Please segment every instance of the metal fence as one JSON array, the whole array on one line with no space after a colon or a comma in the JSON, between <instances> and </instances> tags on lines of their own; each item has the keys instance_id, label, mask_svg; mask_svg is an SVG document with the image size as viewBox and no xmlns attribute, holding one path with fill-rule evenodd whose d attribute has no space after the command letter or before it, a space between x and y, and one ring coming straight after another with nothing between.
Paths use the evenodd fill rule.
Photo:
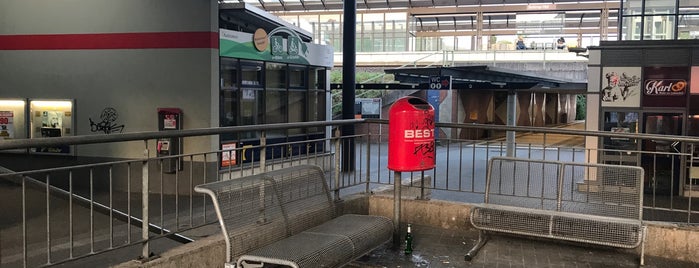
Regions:
<instances>
[{"instance_id":1,"label":"metal fence","mask_svg":"<svg viewBox=\"0 0 699 268\"><path fill-rule=\"evenodd\" d=\"M119 249L135 249L144 261L166 248L197 239L192 230L216 221L211 201L193 191L194 186L205 182L232 179L249 174L295 165L311 163L323 167L336 200L355 193L370 192L382 185L393 184L394 174L386 168L388 156L387 120L338 120L329 122L312 122L200 129L160 132L149 132L5 141L0 142L0 150L14 150L2 155L3 162L4 170L0 170L0 194L4 217L0 223L0 267L33 267L57 264ZM437 124L443 134L436 141L436 168L427 171L401 174L407 180L428 176L432 180L425 184L433 199L479 204L483 200L488 159L497 156L512 156L531 159L618 164L634 163L645 168L644 219L698 224L699 218L698 205L694 196L699 189L692 173L699 138L688 137L585 131L559 128L515 127L472 124ZM259 145L227 150L208 150L178 155L156 157L148 145L161 138L182 138L185 146L191 138L257 132ZM97 146L143 140L143 158L110 160L40 156L16 151L32 148L67 145L82 146ZM267 144L267 133L280 130L304 130L310 128L332 129L327 137L307 140ZM607 138L624 139L636 141L664 141L672 145L673 151L642 151L640 145L635 149L599 149ZM527 143L513 143L503 139L477 140L458 139L462 132L487 131L495 134L516 131L518 139ZM575 177L577 190L608 182ZM338 129L347 124L357 127L356 135L342 137ZM239 156L237 163L223 163L222 155ZM175 159L175 172L169 173L167 167ZM243 161L244 149L250 157Z\"/></svg>"}]
</instances>

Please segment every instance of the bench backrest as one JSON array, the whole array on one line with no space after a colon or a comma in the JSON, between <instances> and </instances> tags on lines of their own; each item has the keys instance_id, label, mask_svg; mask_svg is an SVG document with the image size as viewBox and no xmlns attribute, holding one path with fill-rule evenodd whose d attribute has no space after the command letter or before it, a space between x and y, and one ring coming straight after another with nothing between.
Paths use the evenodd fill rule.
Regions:
<instances>
[{"instance_id":1,"label":"bench backrest","mask_svg":"<svg viewBox=\"0 0 699 268\"><path fill-rule=\"evenodd\" d=\"M320 167L309 165L301 165L248 176L241 178L204 184L195 187L195 191L208 194L212 199L227 246L227 262L232 262L233 258L255 249L259 248L325 222L335 217L335 207L327 185L324 173Z\"/></svg>"},{"instance_id":2,"label":"bench backrest","mask_svg":"<svg viewBox=\"0 0 699 268\"><path fill-rule=\"evenodd\" d=\"M506 157L495 157L490 160L486 181L485 203L554 211L569 212L582 214L642 220L643 169L638 167L614 165L537 160Z\"/></svg>"}]
</instances>

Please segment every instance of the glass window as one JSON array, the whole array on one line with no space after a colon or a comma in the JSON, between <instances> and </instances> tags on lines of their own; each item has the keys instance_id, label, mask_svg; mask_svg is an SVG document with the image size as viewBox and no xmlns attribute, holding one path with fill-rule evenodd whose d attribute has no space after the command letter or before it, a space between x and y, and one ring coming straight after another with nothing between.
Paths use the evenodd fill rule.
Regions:
<instances>
[{"instance_id":1,"label":"glass window","mask_svg":"<svg viewBox=\"0 0 699 268\"><path fill-rule=\"evenodd\" d=\"M272 63L266 63L265 83L265 87L269 90L270 89L286 89L286 72L287 66L286 64Z\"/></svg>"},{"instance_id":2,"label":"glass window","mask_svg":"<svg viewBox=\"0 0 699 268\"><path fill-rule=\"evenodd\" d=\"M638 112L604 112L604 123L603 130L618 133L638 133L638 119L639 115ZM616 138L604 137L604 149L631 150L637 150L637 140L626 138Z\"/></svg>"},{"instance_id":3,"label":"glass window","mask_svg":"<svg viewBox=\"0 0 699 268\"><path fill-rule=\"evenodd\" d=\"M287 121L288 106L287 95L287 64L271 63L266 63L265 84L265 99L264 108L266 117L265 124L282 123L286 123ZM286 135L284 130L276 130L268 132L268 137L281 137Z\"/></svg>"},{"instance_id":4,"label":"glass window","mask_svg":"<svg viewBox=\"0 0 699 268\"><path fill-rule=\"evenodd\" d=\"M623 15L641 15L642 13L642 5L644 0L625 0L623 4Z\"/></svg>"},{"instance_id":5,"label":"glass window","mask_svg":"<svg viewBox=\"0 0 699 268\"><path fill-rule=\"evenodd\" d=\"M644 36L643 40L666 40L674 38L674 34L675 16L646 16L645 19Z\"/></svg>"},{"instance_id":6,"label":"glass window","mask_svg":"<svg viewBox=\"0 0 699 268\"><path fill-rule=\"evenodd\" d=\"M306 83L307 77L306 73L307 71L305 66L290 66L289 69L289 88L307 89L307 85L307 81Z\"/></svg>"},{"instance_id":7,"label":"glass window","mask_svg":"<svg viewBox=\"0 0 699 268\"><path fill-rule=\"evenodd\" d=\"M238 84L237 77L238 60L233 58L226 58L224 57L220 59L220 85L221 89L230 89L237 88Z\"/></svg>"},{"instance_id":8,"label":"glass window","mask_svg":"<svg viewBox=\"0 0 699 268\"><path fill-rule=\"evenodd\" d=\"M262 62L244 61L240 60L241 86L241 90L239 100L241 109L240 114L240 125L255 125L263 123L264 110L263 93L263 87L262 79L263 75ZM254 132L250 132L246 133L242 133L240 138L257 138L260 133Z\"/></svg>"},{"instance_id":9,"label":"glass window","mask_svg":"<svg viewBox=\"0 0 699 268\"><path fill-rule=\"evenodd\" d=\"M687 13L699 14L699 1L693 0L680 0L679 5L679 13L682 14L689 14Z\"/></svg>"},{"instance_id":10,"label":"glass window","mask_svg":"<svg viewBox=\"0 0 699 268\"><path fill-rule=\"evenodd\" d=\"M699 39L699 15L680 15L678 23L678 39Z\"/></svg>"},{"instance_id":11,"label":"glass window","mask_svg":"<svg viewBox=\"0 0 699 268\"><path fill-rule=\"evenodd\" d=\"M308 95L308 100L307 121L326 121L326 101L325 103L327 91L325 87L326 85L327 69L322 67L318 67L311 70L310 77L309 76L312 86ZM313 133L315 132L323 132L323 127L319 127L315 128L310 128L309 132Z\"/></svg>"},{"instance_id":12,"label":"glass window","mask_svg":"<svg viewBox=\"0 0 699 268\"><path fill-rule=\"evenodd\" d=\"M238 92L239 94L238 85L238 60L231 58L221 58L220 63L220 91L221 89L220 98L220 112L221 110L220 119L220 126L234 126L238 124Z\"/></svg>"},{"instance_id":13,"label":"glass window","mask_svg":"<svg viewBox=\"0 0 699 268\"><path fill-rule=\"evenodd\" d=\"M645 0L645 15L656 14L675 14L676 10L676 0Z\"/></svg>"},{"instance_id":14,"label":"glass window","mask_svg":"<svg viewBox=\"0 0 699 268\"><path fill-rule=\"evenodd\" d=\"M642 16L633 16L629 17L624 17L623 19L622 36L622 40L641 40L642 20Z\"/></svg>"},{"instance_id":15,"label":"glass window","mask_svg":"<svg viewBox=\"0 0 699 268\"><path fill-rule=\"evenodd\" d=\"M289 66L289 85L290 85L288 101L288 122L302 122L306 121L305 115L307 107L306 103L307 99L306 96L308 91L307 84L307 71L306 66ZM289 135L301 134L305 131L302 129L289 129Z\"/></svg>"},{"instance_id":16,"label":"glass window","mask_svg":"<svg viewBox=\"0 0 699 268\"><path fill-rule=\"evenodd\" d=\"M262 86L262 63L260 62L244 61L240 60L241 68L240 67L241 75L241 87L250 86Z\"/></svg>"},{"instance_id":17,"label":"glass window","mask_svg":"<svg viewBox=\"0 0 699 268\"><path fill-rule=\"evenodd\" d=\"M222 112L220 126L238 126L238 119L237 121L238 114L238 98L239 100L238 92L240 91L234 90L222 90L221 95L221 103L222 101L221 108Z\"/></svg>"}]
</instances>

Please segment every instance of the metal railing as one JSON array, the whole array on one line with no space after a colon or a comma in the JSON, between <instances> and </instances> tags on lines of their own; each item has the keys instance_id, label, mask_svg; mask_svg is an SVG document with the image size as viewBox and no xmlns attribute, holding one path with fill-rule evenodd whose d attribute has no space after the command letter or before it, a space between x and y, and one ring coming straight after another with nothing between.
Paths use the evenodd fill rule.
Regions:
<instances>
[{"instance_id":1,"label":"metal railing","mask_svg":"<svg viewBox=\"0 0 699 268\"><path fill-rule=\"evenodd\" d=\"M143 158L102 160L95 158L71 158L11 152L1 155L7 159L23 159L28 167L15 168L4 162L5 170L0 171L0 191L5 199L4 221L0 228L0 267L33 267L57 264L127 247L138 247L143 262L152 258L151 241L162 239L174 244L186 243L196 238L191 230L216 222L210 201L200 194L193 193L193 187L200 183L231 179L250 174L294 165L311 163L321 166L326 172L335 199L340 200L346 195L371 192L379 186L394 183L394 174L386 168L388 156L387 120L372 120L366 119L214 128L159 132L148 132L5 141L0 142L0 150L21 149L67 145L86 145L95 146L127 142L142 141ZM644 216L646 220L657 220L695 224L699 223L699 211L696 197L699 188L689 172L696 159L695 153L699 138L673 136L583 131L560 128L514 127L474 124L438 123L441 134L435 146L437 168L422 172L402 172L405 181L429 176L432 180L425 184L433 199L472 203L482 203L485 187L485 178L488 158L507 155L509 145L513 156L532 159L641 165L645 170ZM191 138L255 132L260 145L240 147L230 150L203 149L197 152L156 157L148 145L161 138L182 138L187 149ZM606 138L625 139L633 141L664 141L679 146L679 151L642 151L640 145L633 149L598 149ZM269 143L268 133L281 130L303 131L310 128L336 128L328 136L315 139ZM576 178L577 191L591 191L608 181ZM507 143L504 139L494 138L508 131L515 131L521 141L527 136L528 143ZM337 129L346 124L356 125L358 135L341 137ZM352 156L355 164L348 169L340 168L343 154ZM166 172L166 162L174 160L177 164L173 173ZM457 138L478 132L489 139ZM223 154L236 155L236 163L221 161ZM342 148L355 148L354 155L344 153Z\"/></svg>"}]
</instances>

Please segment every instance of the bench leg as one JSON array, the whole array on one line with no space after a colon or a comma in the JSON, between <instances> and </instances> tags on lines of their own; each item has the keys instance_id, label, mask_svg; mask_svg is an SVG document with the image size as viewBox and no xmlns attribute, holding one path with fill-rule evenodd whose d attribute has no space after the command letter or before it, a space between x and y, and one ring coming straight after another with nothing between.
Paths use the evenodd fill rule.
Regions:
<instances>
[{"instance_id":1,"label":"bench leg","mask_svg":"<svg viewBox=\"0 0 699 268\"><path fill-rule=\"evenodd\" d=\"M640 262L640 266L644 266L645 244L647 233L647 228L646 226L642 226L642 230L641 235L642 235L641 239Z\"/></svg>"},{"instance_id":2,"label":"bench leg","mask_svg":"<svg viewBox=\"0 0 699 268\"><path fill-rule=\"evenodd\" d=\"M477 242L471 250L464 256L464 260L467 261L471 261L482 247L485 245L489 238L485 231L481 230L479 232L479 237Z\"/></svg>"}]
</instances>

